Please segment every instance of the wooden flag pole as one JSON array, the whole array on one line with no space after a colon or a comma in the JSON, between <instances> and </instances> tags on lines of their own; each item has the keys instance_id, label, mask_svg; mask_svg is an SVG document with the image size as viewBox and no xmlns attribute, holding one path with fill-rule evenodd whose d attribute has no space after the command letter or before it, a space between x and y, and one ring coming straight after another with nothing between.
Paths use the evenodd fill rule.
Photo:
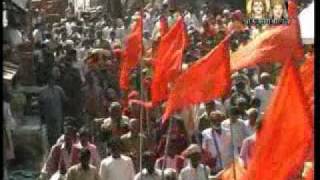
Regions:
<instances>
[{"instance_id":1,"label":"wooden flag pole","mask_svg":"<svg viewBox=\"0 0 320 180\"><path fill-rule=\"evenodd\" d=\"M199 110L199 109L200 103L199 105L193 106L192 105L192 109L188 110L192 112L194 111L195 113L195 117L197 123L199 118L198 114ZM209 176L209 172L208 174L206 167L206 164L203 164L204 166L203 172L205 177L205 180L208 180ZM202 145L200 144L202 144L198 136L196 136L196 143L201 147ZM196 134L199 133L197 129Z\"/></svg>"},{"instance_id":2,"label":"wooden flag pole","mask_svg":"<svg viewBox=\"0 0 320 180\"><path fill-rule=\"evenodd\" d=\"M144 11L143 13L144 0L141 0L141 3L140 16L142 23L141 33L142 35L142 52L140 62L140 96L143 101L144 98L143 79L143 64L142 60L141 60L144 54L143 39L143 23ZM140 139L139 146L139 169L141 177L142 179L142 163L143 145L143 136L144 138L143 131L143 107L140 107L140 128L139 141Z\"/></svg>"},{"instance_id":3,"label":"wooden flag pole","mask_svg":"<svg viewBox=\"0 0 320 180\"><path fill-rule=\"evenodd\" d=\"M235 162L236 164L235 160L235 156L234 151L235 153L234 137L233 132L231 118L230 121L230 127L231 141L232 151L232 155L233 165L232 163L233 167L233 172L234 180L237 180L236 173Z\"/></svg>"},{"instance_id":4,"label":"wooden flag pole","mask_svg":"<svg viewBox=\"0 0 320 180\"><path fill-rule=\"evenodd\" d=\"M150 122L149 109L148 108L144 109L146 110L146 118L147 132L148 138L151 134L150 129ZM146 90L145 95L146 93L146 97L144 99L145 102L148 102L148 90Z\"/></svg>"},{"instance_id":5,"label":"wooden flag pole","mask_svg":"<svg viewBox=\"0 0 320 180\"><path fill-rule=\"evenodd\" d=\"M168 151L170 138L172 129L172 123L173 119L169 119L169 124L167 132L166 141L164 155L164 162L162 164L161 170L162 174L161 176L161 180L164 180L164 170L166 166L166 162L168 155Z\"/></svg>"}]
</instances>

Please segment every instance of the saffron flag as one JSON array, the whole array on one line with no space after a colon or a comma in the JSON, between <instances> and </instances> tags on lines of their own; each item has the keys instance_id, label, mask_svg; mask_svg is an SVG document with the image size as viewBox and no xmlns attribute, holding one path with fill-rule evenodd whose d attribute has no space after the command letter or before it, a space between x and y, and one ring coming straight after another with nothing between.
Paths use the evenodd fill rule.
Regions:
<instances>
[{"instance_id":1,"label":"saffron flag","mask_svg":"<svg viewBox=\"0 0 320 180\"><path fill-rule=\"evenodd\" d=\"M153 63L154 67L154 71L151 85L151 89L152 103L154 105L162 101L167 99L169 89L168 88L169 83L173 83L181 71L182 61L183 52L185 48L186 39L184 31L185 31L185 26L182 18L180 17L169 31L165 36L161 38L156 58Z\"/></svg>"},{"instance_id":2,"label":"saffron flag","mask_svg":"<svg viewBox=\"0 0 320 180\"><path fill-rule=\"evenodd\" d=\"M132 70L136 67L142 54L143 49L142 40L142 19L143 18L139 17L136 22L136 23L132 29L131 32L126 41L126 46L124 50L120 67L120 78L119 82L120 84L120 88L123 90L128 90L129 86L129 75Z\"/></svg>"},{"instance_id":3,"label":"saffron flag","mask_svg":"<svg viewBox=\"0 0 320 180\"><path fill-rule=\"evenodd\" d=\"M303 85L304 90L306 95L307 95L310 109L313 115L314 110L314 55L307 55L304 63L300 68L300 73Z\"/></svg>"},{"instance_id":4,"label":"saffron flag","mask_svg":"<svg viewBox=\"0 0 320 180\"><path fill-rule=\"evenodd\" d=\"M307 54L305 60L305 61L300 67L300 74L303 85L303 88L306 95L308 99L308 106L310 109L312 115L312 119L313 121L314 119L314 54ZM308 160L313 160L314 158L314 141L312 141L312 143L309 154ZM314 122L312 121L311 124L312 128L314 123ZM314 131L313 134L312 138L314 138Z\"/></svg>"},{"instance_id":5,"label":"saffron flag","mask_svg":"<svg viewBox=\"0 0 320 180\"><path fill-rule=\"evenodd\" d=\"M283 25L271 28L265 31L260 34L253 40L246 45L240 48L235 52L231 56L231 70L236 71L243 68L257 65L263 63L273 62L277 61L280 62L284 62L287 58L287 57L292 55L294 60L303 60L304 53L302 43L300 36L299 23L296 14L297 9L295 4L289 0L289 13L290 11L289 25Z\"/></svg>"},{"instance_id":6,"label":"saffron flag","mask_svg":"<svg viewBox=\"0 0 320 180\"><path fill-rule=\"evenodd\" d=\"M230 76L229 40L229 35L217 46L206 55L199 60L188 69L179 76L170 94L166 105L166 109L163 118L163 122L168 118L170 114L177 110L180 110L184 107L191 105L197 104L203 102L209 101L222 96L226 94L230 88L231 81Z\"/></svg>"},{"instance_id":7,"label":"saffron flag","mask_svg":"<svg viewBox=\"0 0 320 180\"><path fill-rule=\"evenodd\" d=\"M249 164L248 170L244 177L245 180L257 179L262 180L280 180L289 179L298 175L302 169L312 141L312 129L310 124L311 116L309 109L307 107L307 99L304 93L299 73L292 61L287 61L282 70L277 88L274 92L269 106L263 119L262 129L257 136L256 148L251 161Z\"/></svg>"}]
</instances>

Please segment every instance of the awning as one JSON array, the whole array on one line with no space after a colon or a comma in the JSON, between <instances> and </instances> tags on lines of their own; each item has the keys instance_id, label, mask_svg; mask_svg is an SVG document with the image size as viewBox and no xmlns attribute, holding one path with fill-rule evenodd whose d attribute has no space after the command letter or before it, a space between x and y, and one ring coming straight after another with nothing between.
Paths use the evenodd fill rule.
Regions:
<instances>
[{"instance_id":1,"label":"awning","mask_svg":"<svg viewBox=\"0 0 320 180\"><path fill-rule=\"evenodd\" d=\"M314 44L314 0L309 6L302 11L301 12L299 15L300 28L301 34L301 38L304 44Z\"/></svg>"},{"instance_id":2,"label":"awning","mask_svg":"<svg viewBox=\"0 0 320 180\"><path fill-rule=\"evenodd\" d=\"M13 63L6 61L4 61L3 64L3 79L5 80L9 80L10 82L16 73L17 73L18 69L19 66Z\"/></svg>"},{"instance_id":3,"label":"awning","mask_svg":"<svg viewBox=\"0 0 320 180\"><path fill-rule=\"evenodd\" d=\"M12 2L13 3L19 7L21 9L25 11L28 11L27 6L27 4L28 0L11 0Z\"/></svg>"}]
</instances>

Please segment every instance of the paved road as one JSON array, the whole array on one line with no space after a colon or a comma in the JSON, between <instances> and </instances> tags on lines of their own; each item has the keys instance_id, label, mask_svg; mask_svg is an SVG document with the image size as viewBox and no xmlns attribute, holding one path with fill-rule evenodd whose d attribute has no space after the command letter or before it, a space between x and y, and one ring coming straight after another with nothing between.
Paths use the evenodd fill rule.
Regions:
<instances>
[{"instance_id":1,"label":"paved road","mask_svg":"<svg viewBox=\"0 0 320 180\"><path fill-rule=\"evenodd\" d=\"M22 122L16 129L14 133L13 139L15 148L15 153L16 159L12 161L11 165L10 165L8 170L9 174L13 174L15 176L26 174L26 179L32 171L38 173L40 170L47 151L47 147L45 147L45 140L42 135L40 125L40 116L25 116L22 121Z\"/></svg>"}]
</instances>

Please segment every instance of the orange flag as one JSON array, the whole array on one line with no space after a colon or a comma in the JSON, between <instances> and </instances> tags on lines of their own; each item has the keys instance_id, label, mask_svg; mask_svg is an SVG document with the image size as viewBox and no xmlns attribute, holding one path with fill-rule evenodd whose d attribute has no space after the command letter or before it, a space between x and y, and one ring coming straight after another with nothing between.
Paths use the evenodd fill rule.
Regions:
<instances>
[{"instance_id":1,"label":"orange flag","mask_svg":"<svg viewBox=\"0 0 320 180\"><path fill-rule=\"evenodd\" d=\"M290 54L292 55L294 60L302 60L304 55L303 48L301 41L300 34L298 18L296 16L296 6L293 2L289 1L289 8L290 14L289 25L283 25L271 28L263 32L245 46L239 48L235 53L231 54L231 70L236 71L243 68L257 65L263 63L279 61L282 62L286 60Z\"/></svg>"},{"instance_id":2,"label":"orange flag","mask_svg":"<svg viewBox=\"0 0 320 180\"><path fill-rule=\"evenodd\" d=\"M305 57L307 58L306 59L304 63L300 68L300 73L303 85L304 90L309 100L309 106L311 110L311 111L313 115L314 109L314 55L309 55Z\"/></svg>"},{"instance_id":3,"label":"orange flag","mask_svg":"<svg viewBox=\"0 0 320 180\"><path fill-rule=\"evenodd\" d=\"M167 99L168 93L168 87L169 83L173 83L181 71L183 51L184 51L186 45L185 44L186 39L184 31L185 31L185 27L182 16L177 21L165 36L161 38L156 58L154 61L154 70L153 77L151 85L151 89L152 103L154 105L162 101Z\"/></svg>"},{"instance_id":4,"label":"orange flag","mask_svg":"<svg viewBox=\"0 0 320 180\"><path fill-rule=\"evenodd\" d=\"M168 118L170 114L177 110L179 110L186 106L208 101L212 100L215 98L220 97L226 94L230 87L230 69L229 46L229 35L217 46L210 52L199 60L188 69L179 76L170 94L167 102L166 109L164 114L163 121L164 121Z\"/></svg>"},{"instance_id":5,"label":"orange flag","mask_svg":"<svg viewBox=\"0 0 320 180\"><path fill-rule=\"evenodd\" d=\"M309 109L307 107L307 99L304 93L298 70L294 66L292 61L287 61L283 68L277 88L273 95L269 106L263 119L262 129L257 136L256 148L252 160L249 165L248 170L243 179L248 180L252 180L256 179L263 180L280 180L289 179L298 175L303 167L305 159L308 153L312 140L312 129L310 124L311 116Z\"/></svg>"},{"instance_id":6,"label":"orange flag","mask_svg":"<svg viewBox=\"0 0 320 180\"><path fill-rule=\"evenodd\" d=\"M142 40L142 19L143 18L139 17L131 31L131 32L126 41L126 46L124 50L120 67L120 78L119 82L120 84L120 88L123 90L128 90L129 82L129 74L137 65L142 54L143 49Z\"/></svg>"},{"instance_id":7,"label":"orange flag","mask_svg":"<svg viewBox=\"0 0 320 180\"><path fill-rule=\"evenodd\" d=\"M310 109L312 115L312 119L313 121L314 119L314 54L307 54L305 60L305 61L300 68L300 74L303 85L304 91L307 96L308 100L308 106ZM310 153L309 158L312 159L314 158L314 144L312 144L312 148L310 148ZM311 124L312 128L314 123L314 122L312 121ZM315 137L313 136L312 136L313 138Z\"/></svg>"}]
</instances>

